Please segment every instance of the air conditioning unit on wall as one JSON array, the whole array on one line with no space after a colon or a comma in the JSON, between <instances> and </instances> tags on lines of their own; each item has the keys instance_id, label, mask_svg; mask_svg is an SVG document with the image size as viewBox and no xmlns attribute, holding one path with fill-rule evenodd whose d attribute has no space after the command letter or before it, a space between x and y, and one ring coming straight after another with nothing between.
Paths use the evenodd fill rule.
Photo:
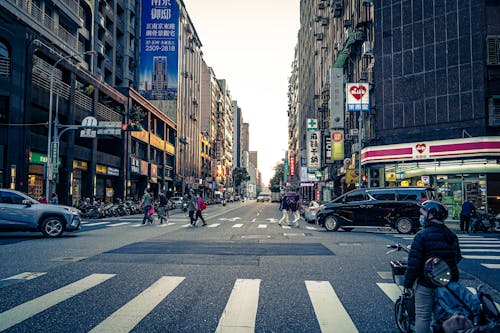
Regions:
<instances>
[{"instance_id":1,"label":"air conditioning unit on wall","mask_svg":"<svg viewBox=\"0 0 500 333\"><path fill-rule=\"evenodd\" d=\"M370 41L364 41L362 45L362 55L366 57L373 57L372 49Z\"/></svg>"}]
</instances>

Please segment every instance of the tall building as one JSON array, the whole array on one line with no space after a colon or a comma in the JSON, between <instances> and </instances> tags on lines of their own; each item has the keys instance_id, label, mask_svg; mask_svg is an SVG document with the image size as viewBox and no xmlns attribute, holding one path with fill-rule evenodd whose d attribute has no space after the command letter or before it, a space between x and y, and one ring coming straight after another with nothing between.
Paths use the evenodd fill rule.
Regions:
<instances>
[{"instance_id":1,"label":"tall building","mask_svg":"<svg viewBox=\"0 0 500 333\"><path fill-rule=\"evenodd\" d=\"M151 98L154 100L163 100L166 98L167 90L168 86L167 57L163 56L154 56L153 59L153 64L152 83L151 81L152 89Z\"/></svg>"},{"instance_id":2,"label":"tall building","mask_svg":"<svg viewBox=\"0 0 500 333\"><path fill-rule=\"evenodd\" d=\"M233 149L232 150L233 170L242 166L241 159L242 161L242 132L243 120L241 108L238 105L238 103L235 99L232 103L233 128L232 139L232 145Z\"/></svg>"}]
</instances>

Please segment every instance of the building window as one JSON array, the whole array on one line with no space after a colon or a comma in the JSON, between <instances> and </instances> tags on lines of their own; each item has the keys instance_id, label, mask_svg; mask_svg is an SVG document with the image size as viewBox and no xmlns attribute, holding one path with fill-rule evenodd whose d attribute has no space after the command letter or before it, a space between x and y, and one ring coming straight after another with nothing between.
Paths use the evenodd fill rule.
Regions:
<instances>
[{"instance_id":1,"label":"building window","mask_svg":"<svg viewBox=\"0 0 500 333\"><path fill-rule=\"evenodd\" d=\"M10 53L9 49L6 44L1 41L0 42L0 76L9 76L10 74Z\"/></svg>"}]
</instances>

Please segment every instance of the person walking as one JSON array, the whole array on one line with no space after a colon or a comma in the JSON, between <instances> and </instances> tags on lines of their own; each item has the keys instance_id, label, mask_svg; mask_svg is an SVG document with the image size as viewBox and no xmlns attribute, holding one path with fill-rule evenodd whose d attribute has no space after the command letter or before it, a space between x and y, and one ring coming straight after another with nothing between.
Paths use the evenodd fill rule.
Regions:
<instances>
[{"instance_id":1,"label":"person walking","mask_svg":"<svg viewBox=\"0 0 500 333\"><path fill-rule=\"evenodd\" d=\"M167 204L168 206L168 201L166 198L165 192L164 191L160 191L159 196L158 213L160 220L160 224L163 224L164 220L168 223L169 214Z\"/></svg>"},{"instance_id":2,"label":"person walking","mask_svg":"<svg viewBox=\"0 0 500 333\"><path fill-rule=\"evenodd\" d=\"M58 197L56 193L52 193L50 203L54 205L57 205L58 203Z\"/></svg>"},{"instance_id":3,"label":"person walking","mask_svg":"<svg viewBox=\"0 0 500 333\"><path fill-rule=\"evenodd\" d=\"M443 223L448 216L448 211L440 202L434 201L425 201L420 209L420 222L424 228L416 234L411 245L404 281L405 292L411 293L414 289L415 301L415 310L416 320L415 325L416 333L429 333L434 303L434 286L425 277L425 272L424 267L427 260L432 257L437 257L443 260L449 265L451 273L450 277L450 281L455 282L459 280L458 264L462 258L460 250L458 237Z\"/></svg>"},{"instance_id":4,"label":"person walking","mask_svg":"<svg viewBox=\"0 0 500 333\"><path fill-rule=\"evenodd\" d=\"M281 200L279 210L283 211L282 212L282 216L278 223L281 227L283 224L283 223L287 223L284 225L289 225L289 219L288 212L289 208L288 201L286 195L284 195Z\"/></svg>"},{"instance_id":5,"label":"person walking","mask_svg":"<svg viewBox=\"0 0 500 333\"><path fill-rule=\"evenodd\" d=\"M196 215L194 224L195 226L199 217L201 219L203 223L202 226L206 226L207 225L203 216L202 215L202 209L203 211L206 207L206 205L201 196L201 192L197 194L196 203Z\"/></svg>"},{"instance_id":6,"label":"person walking","mask_svg":"<svg viewBox=\"0 0 500 333\"><path fill-rule=\"evenodd\" d=\"M190 224L194 226L196 223L195 215L197 203L196 197L195 199L189 192L187 195L187 207L188 213L190 220Z\"/></svg>"},{"instance_id":7,"label":"person walking","mask_svg":"<svg viewBox=\"0 0 500 333\"><path fill-rule=\"evenodd\" d=\"M144 215L142 223L143 224L147 223L145 222L147 221L150 223L152 223L152 219L150 215L149 216L149 212L152 207L152 198L151 196L148 188L147 187L144 191L144 194L142 200L142 206L144 211Z\"/></svg>"},{"instance_id":8,"label":"person walking","mask_svg":"<svg viewBox=\"0 0 500 333\"><path fill-rule=\"evenodd\" d=\"M298 193L292 193L288 198L288 203L289 209L292 213L294 217L294 219L292 223L292 226L299 227L299 223L298 222L300 219L300 197Z\"/></svg>"},{"instance_id":9,"label":"person walking","mask_svg":"<svg viewBox=\"0 0 500 333\"><path fill-rule=\"evenodd\" d=\"M474 205L470 198L463 203L460 215L460 229L462 233L467 233L469 232L469 228L471 217L472 216L476 213L476 210Z\"/></svg>"}]
</instances>

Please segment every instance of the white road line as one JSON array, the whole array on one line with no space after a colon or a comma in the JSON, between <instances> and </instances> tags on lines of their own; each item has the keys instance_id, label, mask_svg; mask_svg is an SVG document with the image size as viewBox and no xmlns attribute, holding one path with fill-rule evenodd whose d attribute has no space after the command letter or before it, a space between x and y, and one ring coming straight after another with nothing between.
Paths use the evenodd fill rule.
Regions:
<instances>
[{"instance_id":1,"label":"white road line","mask_svg":"<svg viewBox=\"0 0 500 333\"><path fill-rule=\"evenodd\" d=\"M114 227L126 225L131 224L130 222L123 222L119 223L113 224L108 225L108 227Z\"/></svg>"},{"instance_id":2,"label":"white road line","mask_svg":"<svg viewBox=\"0 0 500 333\"><path fill-rule=\"evenodd\" d=\"M57 304L83 292L115 276L115 274L92 274L82 279L27 302L24 303L4 312L0 313L0 331L5 330L51 307Z\"/></svg>"},{"instance_id":3,"label":"white road line","mask_svg":"<svg viewBox=\"0 0 500 333\"><path fill-rule=\"evenodd\" d=\"M309 230L314 230L319 231L323 229L314 227L309 226L304 227Z\"/></svg>"},{"instance_id":4,"label":"white road line","mask_svg":"<svg viewBox=\"0 0 500 333\"><path fill-rule=\"evenodd\" d=\"M492 269L500 269L500 264L495 264L481 263L481 265L487 268Z\"/></svg>"},{"instance_id":5,"label":"white road line","mask_svg":"<svg viewBox=\"0 0 500 333\"><path fill-rule=\"evenodd\" d=\"M291 229L291 226L282 225L281 227L284 229Z\"/></svg>"},{"instance_id":6,"label":"white road line","mask_svg":"<svg viewBox=\"0 0 500 333\"><path fill-rule=\"evenodd\" d=\"M481 247L496 248L500 247L500 244L496 245L484 244L460 244L460 248L471 247Z\"/></svg>"},{"instance_id":7,"label":"white road line","mask_svg":"<svg viewBox=\"0 0 500 333\"><path fill-rule=\"evenodd\" d=\"M398 299L401 294L401 291L398 286L394 283L376 283L383 292L394 302Z\"/></svg>"},{"instance_id":8,"label":"white road line","mask_svg":"<svg viewBox=\"0 0 500 333\"><path fill-rule=\"evenodd\" d=\"M231 227L233 228L239 228L243 226L243 224L236 224Z\"/></svg>"},{"instance_id":9,"label":"white road line","mask_svg":"<svg viewBox=\"0 0 500 333\"><path fill-rule=\"evenodd\" d=\"M478 255L463 255L463 258L467 259L471 259L488 260L500 260L500 256L494 256L482 255L484 256Z\"/></svg>"},{"instance_id":10,"label":"white road line","mask_svg":"<svg viewBox=\"0 0 500 333\"><path fill-rule=\"evenodd\" d=\"M33 279L43 275L48 274L45 272L24 272L22 273L2 279L1 281L12 280L25 280L25 281Z\"/></svg>"},{"instance_id":11,"label":"white road line","mask_svg":"<svg viewBox=\"0 0 500 333\"><path fill-rule=\"evenodd\" d=\"M470 243L479 244L500 244L500 241L495 241L477 240L478 241L464 240L466 241L459 240L459 243L462 244L472 244Z\"/></svg>"},{"instance_id":12,"label":"white road line","mask_svg":"<svg viewBox=\"0 0 500 333\"><path fill-rule=\"evenodd\" d=\"M255 323L259 297L260 279L237 279L223 313L222 314L217 328L215 332L218 333L230 333L234 332L243 333L253 333L255 330Z\"/></svg>"},{"instance_id":13,"label":"white road line","mask_svg":"<svg viewBox=\"0 0 500 333\"><path fill-rule=\"evenodd\" d=\"M467 252L478 252L499 253L500 251L500 249L470 249L466 248L468 249L461 249L461 251L462 253Z\"/></svg>"},{"instance_id":14,"label":"white road line","mask_svg":"<svg viewBox=\"0 0 500 333\"><path fill-rule=\"evenodd\" d=\"M181 226L184 228L188 228L186 227L194 226L192 224L188 223Z\"/></svg>"},{"instance_id":15,"label":"white road line","mask_svg":"<svg viewBox=\"0 0 500 333\"><path fill-rule=\"evenodd\" d=\"M392 272L388 271L381 271L379 272L376 273L383 279L390 280L392 280Z\"/></svg>"},{"instance_id":16,"label":"white road line","mask_svg":"<svg viewBox=\"0 0 500 333\"><path fill-rule=\"evenodd\" d=\"M329 332L358 332L358 331L347 312L328 281L305 281L306 287L314 309L322 333Z\"/></svg>"},{"instance_id":17,"label":"white road line","mask_svg":"<svg viewBox=\"0 0 500 333\"><path fill-rule=\"evenodd\" d=\"M115 312L88 333L100 333L129 332L150 312L165 298L185 279L184 277L170 276L163 276L156 282L133 299Z\"/></svg>"},{"instance_id":18,"label":"white road line","mask_svg":"<svg viewBox=\"0 0 500 333\"><path fill-rule=\"evenodd\" d=\"M256 220L256 218L254 218L254 220L253 218L251 222L255 222Z\"/></svg>"},{"instance_id":19,"label":"white road line","mask_svg":"<svg viewBox=\"0 0 500 333\"><path fill-rule=\"evenodd\" d=\"M257 228L267 228L267 225L265 224L259 224Z\"/></svg>"},{"instance_id":20,"label":"white road line","mask_svg":"<svg viewBox=\"0 0 500 333\"><path fill-rule=\"evenodd\" d=\"M92 223L81 225L84 227L88 227L92 226L103 225L110 224L110 222L94 222L96 223Z\"/></svg>"},{"instance_id":21,"label":"white road line","mask_svg":"<svg viewBox=\"0 0 500 333\"><path fill-rule=\"evenodd\" d=\"M177 224L173 222L169 222L165 224L168 226Z\"/></svg>"},{"instance_id":22,"label":"white road line","mask_svg":"<svg viewBox=\"0 0 500 333\"><path fill-rule=\"evenodd\" d=\"M213 223L215 224L211 224L207 225L207 227L212 228L214 228L220 225L220 223Z\"/></svg>"}]
</instances>

